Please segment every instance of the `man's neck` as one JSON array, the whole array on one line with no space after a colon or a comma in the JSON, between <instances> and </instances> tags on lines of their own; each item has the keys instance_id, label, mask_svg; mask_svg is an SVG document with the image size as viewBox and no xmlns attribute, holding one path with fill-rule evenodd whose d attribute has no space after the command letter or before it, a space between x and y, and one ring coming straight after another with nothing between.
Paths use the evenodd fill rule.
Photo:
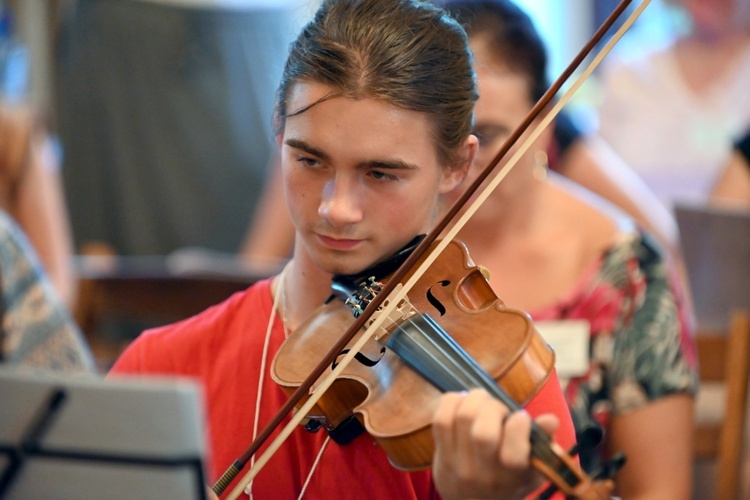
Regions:
<instances>
[{"instance_id":1,"label":"man's neck","mask_svg":"<svg viewBox=\"0 0 750 500\"><path fill-rule=\"evenodd\" d=\"M296 242L294 256L285 274L283 286L284 303L282 307L286 308L284 316L287 323L287 328L291 330L295 329L319 307L331 293L331 283L332 275L316 266L305 251Z\"/></svg>"}]
</instances>

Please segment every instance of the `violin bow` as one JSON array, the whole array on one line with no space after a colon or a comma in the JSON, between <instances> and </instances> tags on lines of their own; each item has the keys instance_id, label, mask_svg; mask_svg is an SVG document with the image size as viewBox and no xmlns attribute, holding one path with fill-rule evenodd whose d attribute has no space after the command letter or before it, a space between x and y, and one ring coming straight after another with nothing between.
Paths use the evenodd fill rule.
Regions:
<instances>
[{"instance_id":1,"label":"violin bow","mask_svg":"<svg viewBox=\"0 0 750 500\"><path fill-rule=\"evenodd\" d=\"M303 398L307 397L306 401L295 413L289 422L226 498L233 500L239 496L306 416L312 408L411 289L515 165L521 157L594 71L651 2L643 0L568 89L531 132L515 153L495 175L458 220L457 215L505 156L554 98L557 93L633 1L622 0L591 38L535 105L523 121L503 144L493 159L390 278L380 291L323 359L294 392L248 448L224 473L211 488L218 495L223 493L272 433ZM375 319L343 358L338 357L377 309L383 312ZM396 291L397 285L402 282L408 271L415 267L417 261L426 255L424 260L405 284ZM313 394L308 391L336 360L338 365L320 382ZM428 255L428 249L444 231L444 236ZM446 231L453 219L455 223ZM384 306L386 298L390 302Z\"/></svg>"}]
</instances>

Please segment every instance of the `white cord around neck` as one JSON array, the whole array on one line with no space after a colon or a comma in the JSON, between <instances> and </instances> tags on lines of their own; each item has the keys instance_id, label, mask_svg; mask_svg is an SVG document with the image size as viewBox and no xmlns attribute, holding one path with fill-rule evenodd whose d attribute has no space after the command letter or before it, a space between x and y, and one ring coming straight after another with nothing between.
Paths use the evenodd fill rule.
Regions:
<instances>
[{"instance_id":1,"label":"white cord around neck","mask_svg":"<svg viewBox=\"0 0 750 500\"><path fill-rule=\"evenodd\" d=\"M253 430L253 442L257 438L259 423L260 408L267 363L270 341L271 336L276 317L279 310L280 298L283 297L283 301L282 308L286 307L286 274L293 261L289 261L280 274L278 279L279 283L273 298L273 304L267 327L261 361L259 381L258 385ZM302 498L319 463L323 453L327 445L330 440L330 436L327 436L312 466L298 497L298 500ZM253 482L250 482L245 489L245 493L253 500L252 488ZM255 456L251 456L250 467L252 468L255 462ZM288 337L287 325L284 322L284 329L285 337ZM282 311L283 315L287 311ZM284 319L282 315L282 323Z\"/></svg>"}]
</instances>

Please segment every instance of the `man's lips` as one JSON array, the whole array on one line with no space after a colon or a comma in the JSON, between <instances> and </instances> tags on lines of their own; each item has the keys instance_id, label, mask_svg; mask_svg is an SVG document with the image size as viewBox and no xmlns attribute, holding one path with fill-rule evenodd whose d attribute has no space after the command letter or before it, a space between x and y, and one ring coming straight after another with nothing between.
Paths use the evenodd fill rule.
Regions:
<instances>
[{"instance_id":1,"label":"man's lips","mask_svg":"<svg viewBox=\"0 0 750 500\"><path fill-rule=\"evenodd\" d=\"M361 242L363 240L357 239L339 239L317 234L318 239L326 246L332 249L339 250L347 250L352 248Z\"/></svg>"}]
</instances>

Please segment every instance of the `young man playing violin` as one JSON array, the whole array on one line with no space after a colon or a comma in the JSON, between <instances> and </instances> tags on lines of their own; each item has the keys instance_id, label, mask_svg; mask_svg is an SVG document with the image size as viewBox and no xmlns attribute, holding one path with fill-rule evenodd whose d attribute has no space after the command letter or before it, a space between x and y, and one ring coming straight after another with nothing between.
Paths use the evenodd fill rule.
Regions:
<instances>
[{"instance_id":1,"label":"young man playing violin","mask_svg":"<svg viewBox=\"0 0 750 500\"><path fill-rule=\"evenodd\" d=\"M128 348L112 369L113 374L139 373L179 375L199 379L205 390L210 446L209 480L215 481L249 445L287 399L287 395L271 378L269 367L284 340L330 296L332 274L355 274L390 256L433 225L439 198L460 183L477 149L477 139L471 134L473 107L478 95L465 33L456 22L430 4L408 0L325 0L315 17L292 45L276 102L277 139L281 150L285 197L296 231L293 259L281 275L259 283L192 318L144 333ZM250 496L260 498L348 498L363 494L368 498L498 498L519 498L542 485L542 477L530 468L530 429L532 416L565 450L574 444L572 422L554 371L521 412L513 412L481 390L444 395L436 405L433 424L435 447L432 470L407 472L392 468L383 450L365 433L344 446L331 442L325 430L314 432L297 427L248 487Z\"/></svg>"}]
</instances>

